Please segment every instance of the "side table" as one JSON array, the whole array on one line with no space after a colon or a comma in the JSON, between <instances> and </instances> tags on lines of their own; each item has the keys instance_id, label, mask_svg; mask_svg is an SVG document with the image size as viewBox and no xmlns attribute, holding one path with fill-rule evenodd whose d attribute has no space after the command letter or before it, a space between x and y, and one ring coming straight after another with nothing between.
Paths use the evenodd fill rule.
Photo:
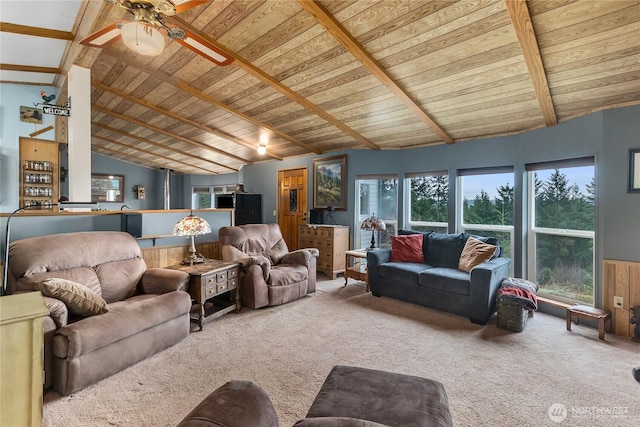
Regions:
<instances>
[{"instance_id":1,"label":"side table","mask_svg":"<svg viewBox=\"0 0 640 427\"><path fill-rule=\"evenodd\" d=\"M210 259L203 263L191 265L175 265L166 268L184 271L190 274L189 293L194 303L199 305L199 314L197 318L191 320L197 322L200 332L203 328L205 318L216 318L234 310L238 312L241 307L238 277L239 263ZM236 289L235 295L228 300L219 297L224 294Z\"/></svg>"},{"instance_id":2,"label":"side table","mask_svg":"<svg viewBox=\"0 0 640 427\"><path fill-rule=\"evenodd\" d=\"M365 282L366 292L369 292L368 271L367 273L366 257L367 255L366 250L349 250L345 252L345 267L346 267L344 276L345 278L345 287L348 283L348 278L353 278L357 280ZM351 265L351 261L353 261L353 265Z\"/></svg>"}]
</instances>

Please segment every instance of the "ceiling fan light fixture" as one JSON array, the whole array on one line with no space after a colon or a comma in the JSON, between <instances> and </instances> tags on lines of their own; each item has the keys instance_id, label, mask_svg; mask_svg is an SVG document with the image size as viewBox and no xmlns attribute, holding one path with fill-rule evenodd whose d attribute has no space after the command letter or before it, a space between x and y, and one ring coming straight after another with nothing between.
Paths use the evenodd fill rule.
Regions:
<instances>
[{"instance_id":1,"label":"ceiling fan light fixture","mask_svg":"<svg viewBox=\"0 0 640 427\"><path fill-rule=\"evenodd\" d=\"M165 40L161 33L155 28L151 26L137 22L129 22L124 24L120 27L121 35L124 44L130 49L139 54L149 56L156 56L163 52L165 45Z\"/></svg>"}]
</instances>

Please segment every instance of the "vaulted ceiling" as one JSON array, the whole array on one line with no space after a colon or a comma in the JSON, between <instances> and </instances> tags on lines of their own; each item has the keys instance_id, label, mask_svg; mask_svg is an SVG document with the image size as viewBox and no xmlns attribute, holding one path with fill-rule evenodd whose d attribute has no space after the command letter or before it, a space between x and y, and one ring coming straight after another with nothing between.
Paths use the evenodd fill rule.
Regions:
<instances>
[{"instance_id":1,"label":"vaulted ceiling","mask_svg":"<svg viewBox=\"0 0 640 427\"><path fill-rule=\"evenodd\" d=\"M604 109L640 104L640 1L502 0L471 1L321 0L214 0L196 5L166 20L209 43L234 60L229 66L219 66L170 39L162 53L154 57L137 55L118 40L101 49L78 44L88 35L115 22L132 19L126 10L108 1L2 1L0 5L1 37L0 65L2 82L58 85L64 98L67 72L72 63L92 69L92 151L150 168L166 167L189 174L215 174L235 171L245 164L308 154L319 155L342 149L388 150L456 143L530 131ZM267 144L267 155L257 154L259 142Z\"/></svg>"}]
</instances>

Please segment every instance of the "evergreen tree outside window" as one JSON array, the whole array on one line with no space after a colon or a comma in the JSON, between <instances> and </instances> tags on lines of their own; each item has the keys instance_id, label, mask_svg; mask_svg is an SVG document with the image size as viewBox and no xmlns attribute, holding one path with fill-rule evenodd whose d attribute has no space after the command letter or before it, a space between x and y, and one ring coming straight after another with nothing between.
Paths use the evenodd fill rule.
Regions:
<instances>
[{"instance_id":1,"label":"evergreen tree outside window","mask_svg":"<svg viewBox=\"0 0 640 427\"><path fill-rule=\"evenodd\" d=\"M405 174L405 186L409 191L409 196L407 199L407 205L405 209L407 219L405 222L406 228L418 231L426 231L430 230L442 233L448 233L448 201L449 185L447 171L441 171L439 172L425 172L409 174Z\"/></svg>"},{"instance_id":2,"label":"evergreen tree outside window","mask_svg":"<svg viewBox=\"0 0 640 427\"><path fill-rule=\"evenodd\" d=\"M512 167L493 168L458 171L460 188L458 193L460 198L459 203L462 219L459 228L466 233L492 237L496 237L503 248L503 256L511 258L513 253L512 249L514 230L514 176Z\"/></svg>"},{"instance_id":3,"label":"evergreen tree outside window","mask_svg":"<svg viewBox=\"0 0 640 427\"><path fill-rule=\"evenodd\" d=\"M529 276L540 284L539 294L561 301L594 305L595 192L595 183L593 159L589 158L547 164L528 165L532 212L530 216L529 263Z\"/></svg>"}]
</instances>

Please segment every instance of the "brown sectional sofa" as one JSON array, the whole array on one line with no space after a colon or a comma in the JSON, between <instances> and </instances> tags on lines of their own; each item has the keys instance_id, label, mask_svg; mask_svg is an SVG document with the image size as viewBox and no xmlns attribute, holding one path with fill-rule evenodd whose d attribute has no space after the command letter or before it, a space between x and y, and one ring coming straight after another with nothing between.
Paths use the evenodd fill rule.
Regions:
<instances>
[{"instance_id":1,"label":"brown sectional sofa","mask_svg":"<svg viewBox=\"0 0 640 427\"><path fill-rule=\"evenodd\" d=\"M101 231L58 234L13 241L9 248L8 293L35 291L37 283L46 280L63 282L70 281L81 285L104 300L108 309L107 313L87 316L80 316L69 311L67 304L58 299L45 296L45 302L51 313L44 321L45 347L45 388L52 386L63 395L70 394L97 382L177 343L189 335L191 299L186 291L189 279L189 274L176 270L147 268L136 240L131 235L121 232Z\"/></svg>"}]
</instances>

